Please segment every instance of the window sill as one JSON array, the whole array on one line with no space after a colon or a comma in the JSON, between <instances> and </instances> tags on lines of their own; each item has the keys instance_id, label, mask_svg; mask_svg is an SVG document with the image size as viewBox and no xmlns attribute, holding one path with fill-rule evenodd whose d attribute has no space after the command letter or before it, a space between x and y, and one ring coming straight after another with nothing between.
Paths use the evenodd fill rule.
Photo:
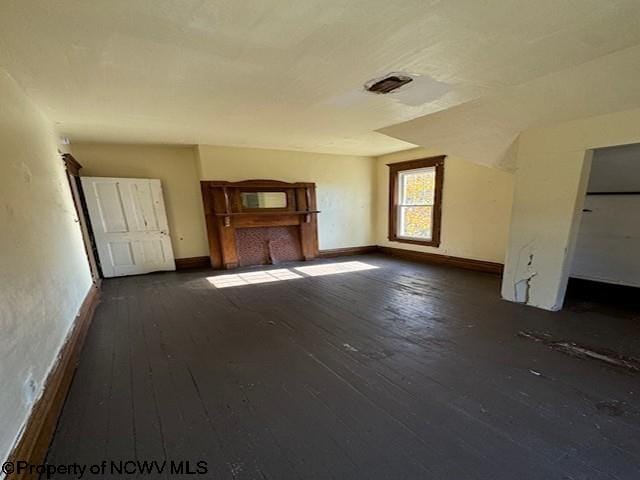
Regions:
<instances>
[{"instance_id":1,"label":"window sill","mask_svg":"<svg viewBox=\"0 0 640 480\"><path fill-rule=\"evenodd\" d=\"M411 244L424 246L428 246L438 248L441 243L437 240L424 240L404 238L400 237L390 236L387 240L394 242Z\"/></svg>"}]
</instances>

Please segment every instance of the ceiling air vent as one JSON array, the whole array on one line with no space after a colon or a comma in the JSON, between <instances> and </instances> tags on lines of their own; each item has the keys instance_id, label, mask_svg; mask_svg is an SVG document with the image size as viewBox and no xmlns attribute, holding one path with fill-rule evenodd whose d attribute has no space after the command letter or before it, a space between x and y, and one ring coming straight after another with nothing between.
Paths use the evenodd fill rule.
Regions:
<instances>
[{"instance_id":1,"label":"ceiling air vent","mask_svg":"<svg viewBox=\"0 0 640 480\"><path fill-rule=\"evenodd\" d=\"M378 94L387 94L413 81L413 78L405 75L392 74L379 80L373 80L365 84L365 89L370 92Z\"/></svg>"}]
</instances>

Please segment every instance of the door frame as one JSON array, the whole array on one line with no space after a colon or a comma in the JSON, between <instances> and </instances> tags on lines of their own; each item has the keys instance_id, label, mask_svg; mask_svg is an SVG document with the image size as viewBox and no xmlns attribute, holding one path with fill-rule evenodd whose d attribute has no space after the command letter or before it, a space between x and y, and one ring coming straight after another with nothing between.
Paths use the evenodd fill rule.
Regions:
<instances>
[{"instance_id":1,"label":"door frame","mask_svg":"<svg viewBox=\"0 0 640 480\"><path fill-rule=\"evenodd\" d=\"M97 249L89 217L80 179L80 170L83 166L69 153L63 153L62 157L70 189L80 228L93 283L99 287L103 277L97 253Z\"/></svg>"}]
</instances>

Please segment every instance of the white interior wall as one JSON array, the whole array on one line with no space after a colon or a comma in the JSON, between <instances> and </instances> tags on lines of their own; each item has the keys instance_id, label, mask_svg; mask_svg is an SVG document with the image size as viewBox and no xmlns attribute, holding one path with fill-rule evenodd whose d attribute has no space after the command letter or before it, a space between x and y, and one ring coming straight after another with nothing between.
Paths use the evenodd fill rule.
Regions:
<instances>
[{"instance_id":1,"label":"white interior wall","mask_svg":"<svg viewBox=\"0 0 640 480\"><path fill-rule=\"evenodd\" d=\"M590 153L592 149L640 142L640 130L636 127L640 122L640 108L622 112L577 120L543 128L529 130L522 133L519 140L517 158L516 182L508 248L502 287L502 298L550 310L561 309L571 267L591 163Z\"/></svg>"},{"instance_id":2,"label":"white interior wall","mask_svg":"<svg viewBox=\"0 0 640 480\"><path fill-rule=\"evenodd\" d=\"M0 460L7 457L26 421L36 399L41 395L44 382L69 332L77 313L91 285L91 279L80 230L62 161L58 153L56 136L51 124L30 101L10 76L0 69L0 163L2 170L0 177L0 381Z\"/></svg>"},{"instance_id":3,"label":"white interior wall","mask_svg":"<svg viewBox=\"0 0 640 480\"><path fill-rule=\"evenodd\" d=\"M640 287L640 195L592 196L588 195L585 200L584 209L589 212L583 212L571 271L572 277L617 284Z\"/></svg>"}]
</instances>

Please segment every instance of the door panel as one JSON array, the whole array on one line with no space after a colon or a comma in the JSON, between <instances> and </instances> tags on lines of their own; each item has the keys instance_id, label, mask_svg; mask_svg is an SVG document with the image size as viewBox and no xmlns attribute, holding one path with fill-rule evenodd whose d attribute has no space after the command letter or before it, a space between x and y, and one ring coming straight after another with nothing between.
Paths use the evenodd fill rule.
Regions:
<instances>
[{"instance_id":1,"label":"door panel","mask_svg":"<svg viewBox=\"0 0 640 480\"><path fill-rule=\"evenodd\" d=\"M125 266L131 266L135 265L133 258L133 254L131 246L131 242L124 241L122 242L109 242L107 243L109 250L111 262L110 263L114 266L118 267Z\"/></svg>"},{"instance_id":2,"label":"door panel","mask_svg":"<svg viewBox=\"0 0 640 480\"><path fill-rule=\"evenodd\" d=\"M94 228L94 233L104 276L110 277L145 273L162 270L175 270L175 266L160 181L155 179L140 179L93 177L81 177L90 217Z\"/></svg>"},{"instance_id":3,"label":"door panel","mask_svg":"<svg viewBox=\"0 0 640 480\"><path fill-rule=\"evenodd\" d=\"M128 231L128 227L125 215L121 192L118 184L109 182L93 182L95 196L99 210L99 220L104 233L123 233ZM82 178L84 188L86 193L86 187L84 178ZM92 223L95 223L93 216Z\"/></svg>"}]
</instances>

